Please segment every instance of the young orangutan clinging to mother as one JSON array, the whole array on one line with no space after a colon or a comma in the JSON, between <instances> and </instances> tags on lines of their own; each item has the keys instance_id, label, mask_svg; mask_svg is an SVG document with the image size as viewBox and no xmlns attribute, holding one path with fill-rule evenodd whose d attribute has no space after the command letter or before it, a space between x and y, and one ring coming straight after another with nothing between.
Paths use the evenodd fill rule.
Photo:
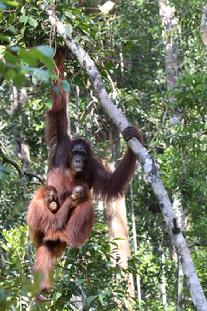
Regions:
<instances>
[{"instance_id":1,"label":"young orangutan clinging to mother","mask_svg":"<svg viewBox=\"0 0 207 311\"><path fill-rule=\"evenodd\" d=\"M57 80L52 91L53 107L47 112L46 119L46 137L49 149L49 158L48 163L49 167L46 184L55 188L60 198L60 207L56 213L54 221L47 217L48 210L44 201L46 189L40 188L35 195L30 205L30 217L27 218L29 227L34 227L31 220L36 218L38 213L42 217L40 222L32 229L38 237L39 233L44 236L41 242L47 241L48 232L50 231L49 239L50 243L37 245L35 267L35 271L42 272L43 276L43 280L48 280L56 258L60 256L65 248L66 244L72 247L77 247L84 243L89 237L94 221L94 214L89 192L87 198L80 203L73 209L72 214L68 213L68 205L65 203L76 185L86 185L89 189L93 189L93 193L100 196L104 199L109 200L121 194L130 180L135 170L136 158L132 151L128 148L123 158L114 172L110 172L94 155L88 142L82 138L72 139L69 135L67 129L67 116L66 112L67 96L62 86L64 66L63 59L64 53L60 48L56 53L55 60L58 76ZM142 142L142 135L138 129L130 126L123 133L124 138L127 142L134 136ZM50 282L43 281L40 285L40 290L45 290L50 288ZM51 229L45 232L45 228ZM54 243L54 237L57 238Z\"/></svg>"},{"instance_id":2,"label":"young orangutan clinging to mother","mask_svg":"<svg viewBox=\"0 0 207 311\"><path fill-rule=\"evenodd\" d=\"M30 237L36 247L36 257L34 267L34 272L41 272L40 279L41 279L40 286L40 292L36 295L36 299L40 302L49 300L42 295L42 292L51 287L50 273L52 270L56 260L56 258L61 256L67 245L68 241L68 231L65 230L66 226L63 222L66 224L70 218L75 227L77 224L73 215L74 211L81 203L86 202L92 207L92 204L89 189L84 185L79 185L74 187L70 195L62 201L58 194L57 190L52 186L43 185L35 194L28 208L27 219L29 226L29 231ZM74 243L80 243L81 239L78 232L75 232L73 237ZM90 213L88 217L92 217ZM61 229L57 229L57 227L61 227ZM60 220L62 219L62 226Z\"/></svg>"},{"instance_id":3,"label":"young orangutan clinging to mother","mask_svg":"<svg viewBox=\"0 0 207 311\"><path fill-rule=\"evenodd\" d=\"M45 196L44 200L46 205L50 211L54 214L59 210L60 206L60 199L58 195L57 190L52 186L45 186Z\"/></svg>"},{"instance_id":4,"label":"young orangutan clinging to mother","mask_svg":"<svg viewBox=\"0 0 207 311\"><path fill-rule=\"evenodd\" d=\"M45 195L44 200L46 205L50 211L54 214L59 210L60 206L60 199L58 195L57 190L52 186L45 186ZM87 197L87 192L86 187L82 186L84 185L80 185L75 187L74 187L71 194L71 198L68 203L68 208L71 209L77 206L77 204L83 202Z\"/></svg>"}]
</instances>

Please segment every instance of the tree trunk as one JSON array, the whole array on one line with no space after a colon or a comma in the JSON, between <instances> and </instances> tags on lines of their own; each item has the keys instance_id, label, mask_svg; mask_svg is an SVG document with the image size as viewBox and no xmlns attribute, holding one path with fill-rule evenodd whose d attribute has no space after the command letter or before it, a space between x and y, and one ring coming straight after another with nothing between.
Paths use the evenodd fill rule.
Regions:
<instances>
[{"instance_id":1,"label":"tree trunk","mask_svg":"<svg viewBox=\"0 0 207 311\"><path fill-rule=\"evenodd\" d=\"M207 6L205 6L203 10L203 14L201 20L200 28L200 32L202 40L206 47L207 47Z\"/></svg>"},{"instance_id":2,"label":"tree trunk","mask_svg":"<svg viewBox=\"0 0 207 311\"><path fill-rule=\"evenodd\" d=\"M178 51L176 41L178 38L178 21L175 15L175 8L169 4L169 0L159 0L160 12L160 16L163 28L162 34L163 38L165 55L165 63L166 77L167 87L169 94L168 99L170 104L173 104L175 101L175 97L170 93L174 88L176 84L178 76L179 65L178 58ZM178 108L174 110L170 118L170 125L172 126L176 124L181 122L182 118L182 112Z\"/></svg>"},{"instance_id":3,"label":"tree trunk","mask_svg":"<svg viewBox=\"0 0 207 311\"><path fill-rule=\"evenodd\" d=\"M133 276L126 271L128 267L128 260L131 254L130 250L130 246L128 234L128 230L127 213L126 208L125 195L124 195L106 204L106 212L109 231L109 239L117 245L112 247L112 261L114 265L118 264L123 271L124 277L128 284L128 290L126 294L125 303L127 310L133 310L132 299L134 296L134 287ZM116 127L112 125L111 138L111 146L112 160L111 169L114 170L117 164L120 157L120 141L119 134Z\"/></svg>"},{"instance_id":4,"label":"tree trunk","mask_svg":"<svg viewBox=\"0 0 207 311\"><path fill-rule=\"evenodd\" d=\"M163 28L162 32L164 45L165 57L166 80L167 84L168 91L172 92L176 86L176 84L178 77L179 64L178 59L178 50L176 42L176 39L178 39L179 33L178 21L175 15L175 7L171 6L168 0L159 0L160 10L160 16ZM182 233L185 231L185 213L179 199L180 195L181 195L177 189L174 195L172 207L174 211L178 223L178 227L181 228ZM178 275L177 284L177 310L180 310L181 306L180 304L183 294L183 283L184 283L182 267L179 254L177 252L173 257L177 263L177 277ZM171 127L182 122L182 112L178 108L173 111L170 117L170 125ZM170 106L175 104L175 98L171 93L168 97L169 105Z\"/></svg>"},{"instance_id":5,"label":"tree trunk","mask_svg":"<svg viewBox=\"0 0 207 311\"><path fill-rule=\"evenodd\" d=\"M21 171L23 172L27 170L29 166L30 162L30 153L29 146L26 141L26 139L24 133L24 126L28 124L27 118L22 108L22 106L26 103L27 99L27 93L25 88L20 89L20 91L14 86L13 85L12 92L11 101L9 113L12 118L17 115L21 116L20 117L20 122L22 126L22 130L20 134L17 129L17 125L14 121L12 127L12 133L14 138L14 142L15 148L14 152L18 157L21 161ZM24 174L21 174L21 183L23 188L24 194L24 199L27 200L27 196L28 194L25 176Z\"/></svg>"},{"instance_id":6,"label":"tree trunk","mask_svg":"<svg viewBox=\"0 0 207 311\"><path fill-rule=\"evenodd\" d=\"M132 221L132 229L133 243L134 253L136 254L138 250L137 244L138 246L137 240L136 223L135 219L134 202L134 197L132 183L130 185L131 203ZM141 294L141 284L140 275L138 274L136 274L136 283L137 299L140 304L142 299Z\"/></svg>"}]
</instances>

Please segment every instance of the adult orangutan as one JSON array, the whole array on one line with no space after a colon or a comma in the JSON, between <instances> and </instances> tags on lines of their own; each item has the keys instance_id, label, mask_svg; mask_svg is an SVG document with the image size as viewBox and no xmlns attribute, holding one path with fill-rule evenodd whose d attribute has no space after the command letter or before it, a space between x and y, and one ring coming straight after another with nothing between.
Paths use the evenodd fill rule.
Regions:
<instances>
[{"instance_id":1,"label":"adult orangutan","mask_svg":"<svg viewBox=\"0 0 207 311\"><path fill-rule=\"evenodd\" d=\"M112 172L105 168L101 161L95 157L88 142L81 138L75 139L71 139L67 131L67 120L66 109L67 97L61 83L63 78L64 63L63 65L63 50L58 50L55 57L55 61L59 78L55 83L52 91L53 107L47 112L46 119L46 137L49 149L49 167L46 184L51 187L55 188L60 199L60 209L54 214L49 211L44 200L45 196L45 188L40 188L35 195L30 205L27 219L29 227L36 245L36 257L34 271L43 273L43 279L40 285L40 291L45 290L50 288L49 275L55 263L56 258L61 256L67 244L72 247L77 247L84 243L88 238L92 228L94 220L94 214L89 192L88 190L86 198L70 211L71 202L67 202L70 198L72 191L77 185L82 185L92 189L94 194L100 196L104 199L108 200L121 194L130 180L134 172L136 163L136 158L129 147L116 170ZM126 141L134 137L138 138L142 143L142 137L140 131L134 127L128 127L123 134ZM39 221L34 224L31 219L35 220L39 217Z\"/></svg>"}]
</instances>

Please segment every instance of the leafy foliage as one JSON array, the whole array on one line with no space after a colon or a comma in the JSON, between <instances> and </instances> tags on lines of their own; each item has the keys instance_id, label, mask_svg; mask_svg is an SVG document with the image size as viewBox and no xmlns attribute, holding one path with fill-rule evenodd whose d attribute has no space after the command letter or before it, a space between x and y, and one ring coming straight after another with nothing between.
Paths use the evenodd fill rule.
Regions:
<instances>
[{"instance_id":1,"label":"leafy foliage","mask_svg":"<svg viewBox=\"0 0 207 311\"><path fill-rule=\"evenodd\" d=\"M205 1L170 1L175 8L182 36L178 39L180 68L179 78L173 91L169 93L166 87L166 76L164 62L164 48L158 3L154 1L117 1L112 11L104 15L97 5L103 5L103 1L68 1L49 1L61 20L67 24L68 35L74 37L89 53L96 61L110 96L123 111L132 123L140 126L144 134L145 145L156 158L161 170L162 178L172 200L178 194L186 216L185 234L188 242L191 247L196 268L205 291L207 287L206 257L207 207L207 194L206 185L207 167L206 136L207 96L206 51L202 44L199 33L200 18ZM32 299L35 289L31 275L31 270L34 252L28 241L25 223L25 207L39 183L36 177L18 173L17 166L23 172L35 173L44 179L47 168L47 152L44 139L44 114L51 105L48 94L50 80L55 78L52 58L57 45L64 45L61 38L55 35L55 29L51 28L48 18L39 7L41 1L27 0L16 1L8 0L0 0L0 24L2 31L0 35L0 131L0 201L1 207L0 226L1 230L0 247L1 270L0 281L0 310L24 310L30 308L35 311L39 308ZM116 246L108 241L104 212L97 207L97 222L90 241L78 250L69 250L61 260L54 275L55 286L51 294L52 300L44 307L53 310L76 310L75 301L83 298L86 310L125 310L126 295L128 285L123 271L117 266L113 266L110 259L111 251ZM142 301L134 300L134 310L175 310L177 301L176 285L177 281L177 264L165 230L159 207L139 168L132 184L132 192L127 201L130 238L132 242L132 206L134 207L138 246L138 252L132 252L128 270L135 276L140 275ZM64 89L70 93L70 112L71 130L73 134L81 134L90 141L96 154L111 161L111 154L109 146L112 124L98 104L89 81L73 57L66 51L66 65L67 77L63 84ZM182 122L174 127L169 126L169 118L178 107L182 112ZM30 159L26 162L21 150L24 144L29 148ZM175 98L174 103L170 106L168 100L169 94ZM185 285L184 298L191 298ZM192 306L186 304L186 310L193 310ZM121 140L121 149L125 149L125 145ZM168 302L165 306L165 294Z\"/></svg>"}]
</instances>

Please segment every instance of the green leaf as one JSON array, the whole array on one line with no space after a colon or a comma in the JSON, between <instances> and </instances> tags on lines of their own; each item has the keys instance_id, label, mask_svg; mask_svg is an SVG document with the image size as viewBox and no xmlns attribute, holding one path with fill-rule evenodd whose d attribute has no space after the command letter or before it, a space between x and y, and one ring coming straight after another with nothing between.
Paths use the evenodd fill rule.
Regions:
<instances>
[{"instance_id":1,"label":"green leaf","mask_svg":"<svg viewBox=\"0 0 207 311\"><path fill-rule=\"evenodd\" d=\"M53 295L53 299L56 303L58 300L62 295L62 294L57 292Z\"/></svg>"},{"instance_id":2,"label":"green leaf","mask_svg":"<svg viewBox=\"0 0 207 311\"><path fill-rule=\"evenodd\" d=\"M2 310L6 310L7 304L7 294L5 290L6 289L1 288L0 291L0 304L2 308Z\"/></svg>"},{"instance_id":3,"label":"green leaf","mask_svg":"<svg viewBox=\"0 0 207 311\"><path fill-rule=\"evenodd\" d=\"M64 90L68 93L70 93L70 84L66 81L68 80L63 80L61 83L62 86Z\"/></svg>"},{"instance_id":4,"label":"green leaf","mask_svg":"<svg viewBox=\"0 0 207 311\"><path fill-rule=\"evenodd\" d=\"M5 60L8 62L16 65L18 62L18 58L14 55L11 53L7 51L5 53Z\"/></svg>"},{"instance_id":5,"label":"green leaf","mask_svg":"<svg viewBox=\"0 0 207 311\"><path fill-rule=\"evenodd\" d=\"M18 50L20 50L18 46L11 46L10 49L10 51L16 53L20 51Z\"/></svg>"},{"instance_id":6,"label":"green leaf","mask_svg":"<svg viewBox=\"0 0 207 311\"><path fill-rule=\"evenodd\" d=\"M0 40L7 42L10 42L10 37L7 36L1 33L0 36Z\"/></svg>"},{"instance_id":7,"label":"green leaf","mask_svg":"<svg viewBox=\"0 0 207 311\"><path fill-rule=\"evenodd\" d=\"M5 176L10 174L10 170L4 167L5 166L0 166L0 180L2 180L6 178L7 177Z\"/></svg>"},{"instance_id":8,"label":"green leaf","mask_svg":"<svg viewBox=\"0 0 207 311\"><path fill-rule=\"evenodd\" d=\"M22 71L24 71L26 73L31 73L32 72L33 73L36 68L35 68L28 66L21 66Z\"/></svg>"},{"instance_id":9,"label":"green leaf","mask_svg":"<svg viewBox=\"0 0 207 311\"><path fill-rule=\"evenodd\" d=\"M94 296L90 296L86 298L86 302L89 307L90 305L98 296L96 295Z\"/></svg>"},{"instance_id":10,"label":"green leaf","mask_svg":"<svg viewBox=\"0 0 207 311\"><path fill-rule=\"evenodd\" d=\"M66 10L64 13L64 15L71 19L74 19L75 17L75 15L70 11Z\"/></svg>"},{"instance_id":11,"label":"green leaf","mask_svg":"<svg viewBox=\"0 0 207 311\"><path fill-rule=\"evenodd\" d=\"M29 20L29 24L35 28L38 26L38 21L32 17L30 15Z\"/></svg>"},{"instance_id":12,"label":"green leaf","mask_svg":"<svg viewBox=\"0 0 207 311\"><path fill-rule=\"evenodd\" d=\"M50 72L50 73L54 73L54 62L52 58L54 51L53 49L48 46L39 46L30 50L32 51L30 52L33 57L35 57L45 65L46 65Z\"/></svg>"},{"instance_id":13,"label":"green leaf","mask_svg":"<svg viewBox=\"0 0 207 311\"><path fill-rule=\"evenodd\" d=\"M66 33L70 38L72 36L73 28L71 24L67 24L65 28L66 29Z\"/></svg>"},{"instance_id":14,"label":"green leaf","mask_svg":"<svg viewBox=\"0 0 207 311\"><path fill-rule=\"evenodd\" d=\"M0 73L4 75L5 73L6 68L4 63L0 61Z\"/></svg>"},{"instance_id":15,"label":"green leaf","mask_svg":"<svg viewBox=\"0 0 207 311\"><path fill-rule=\"evenodd\" d=\"M59 93L59 87L55 86L51 89L55 92L54 93L58 95Z\"/></svg>"},{"instance_id":16,"label":"green leaf","mask_svg":"<svg viewBox=\"0 0 207 311\"><path fill-rule=\"evenodd\" d=\"M25 80L25 78L23 74L22 73L18 73L14 78L13 80L15 85L18 87L21 87L23 84Z\"/></svg>"},{"instance_id":17,"label":"green leaf","mask_svg":"<svg viewBox=\"0 0 207 311\"><path fill-rule=\"evenodd\" d=\"M12 25L8 27L7 30L9 32L13 34L17 34L17 29Z\"/></svg>"},{"instance_id":18,"label":"green leaf","mask_svg":"<svg viewBox=\"0 0 207 311\"><path fill-rule=\"evenodd\" d=\"M34 67L37 66L37 58L32 55L32 53L30 53L30 50L21 49L19 55L20 59L25 63L29 65Z\"/></svg>"},{"instance_id":19,"label":"green leaf","mask_svg":"<svg viewBox=\"0 0 207 311\"><path fill-rule=\"evenodd\" d=\"M101 305L103 305L105 296L104 294L99 294L98 296L99 298L99 302L100 300Z\"/></svg>"},{"instance_id":20,"label":"green leaf","mask_svg":"<svg viewBox=\"0 0 207 311\"><path fill-rule=\"evenodd\" d=\"M52 58L54 54L54 49L49 46L45 45L39 45L41 46L37 46L36 49L36 50L40 52L47 57Z\"/></svg>"},{"instance_id":21,"label":"green leaf","mask_svg":"<svg viewBox=\"0 0 207 311\"><path fill-rule=\"evenodd\" d=\"M6 51L6 47L2 45L0 45L0 55L4 55L5 51Z\"/></svg>"},{"instance_id":22,"label":"green leaf","mask_svg":"<svg viewBox=\"0 0 207 311\"><path fill-rule=\"evenodd\" d=\"M44 82L48 82L48 81L50 77L48 70L40 69L38 68L34 70L32 78L34 80L39 80Z\"/></svg>"},{"instance_id":23,"label":"green leaf","mask_svg":"<svg viewBox=\"0 0 207 311\"><path fill-rule=\"evenodd\" d=\"M3 3L9 6L17 6L17 1L9 0L2 0L1 3Z\"/></svg>"},{"instance_id":24,"label":"green leaf","mask_svg":"<svg viewBox=\"0 0 207 311\"><path fill-rule=\"evenodd\" d=\"M15 78L16 74L16 72L14 70L10 69L6 72L5 76L7 80L13 80Z\"/></svg>"},{"instance_id":25,"label":"green leaf","mask_svg":"<svg viewBox=\"0 0 207 311\"><path fill-rule=\"evenodd\" d=\"M22 17L21 15L19 19L20 23L25 23L23 24L27 23L28 19L29 21L29 17L25 15L22 15Z\"/></svg>"}]
</instances>

